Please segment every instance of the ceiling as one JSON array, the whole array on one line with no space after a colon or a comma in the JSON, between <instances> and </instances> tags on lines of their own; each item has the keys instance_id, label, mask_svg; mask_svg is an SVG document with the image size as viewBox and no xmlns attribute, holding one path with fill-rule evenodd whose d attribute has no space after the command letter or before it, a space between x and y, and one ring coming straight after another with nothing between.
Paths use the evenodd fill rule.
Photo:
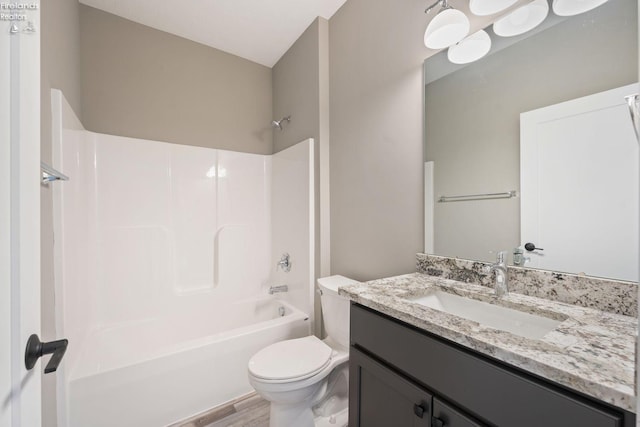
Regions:
<instances>
[{"instance_id":1,"label":"ceiling","mask_svg":"<svg viewBox=\"0 0 640 427\"><path fill-rule=\"evenodd\" d=\"M79 0L84 4L144 25L213 47L269 67L273 66L318 16L329 19L347 0L180 0L176 1L140 0Z\"/></svg>"}]
</instances>

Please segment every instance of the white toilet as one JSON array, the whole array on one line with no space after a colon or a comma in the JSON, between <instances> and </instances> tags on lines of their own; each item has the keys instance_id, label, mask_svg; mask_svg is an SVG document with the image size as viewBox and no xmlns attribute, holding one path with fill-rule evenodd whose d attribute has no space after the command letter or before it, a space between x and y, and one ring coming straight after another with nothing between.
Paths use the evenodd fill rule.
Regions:
<instances>
[{"instance_id":1,"label":"white toilet","mask_svg":"<svg viewBox=\"0 0 640 427\"><path fill-rule=\"evenodd\" d=\"M358 282L338 275L318 279L325 330L328 336L324 341L312 336L275 343L259 351L249 361L249 381L259 395L271 402L270 417L270 427L343 427L347 425L348 387L349 307L349 300L339 296L337 292L338 287Z\"/></svg>"}]
</instances>

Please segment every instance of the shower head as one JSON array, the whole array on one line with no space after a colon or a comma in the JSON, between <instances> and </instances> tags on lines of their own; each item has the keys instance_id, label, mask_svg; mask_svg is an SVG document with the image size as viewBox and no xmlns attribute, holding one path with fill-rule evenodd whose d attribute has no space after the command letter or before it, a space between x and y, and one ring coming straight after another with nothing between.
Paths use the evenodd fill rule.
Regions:
<instances>
[{"instance_id":1,"label":"shower head","mask_svg":"<svg viewBox=\"0 0 640 427\"><path fill-rule=\"evenodd\" d=\"M286 116L279 120L273 120L271 123L272 127L280 129L281 131L283 130L283 126L282 126L284 121L289 122L290 122L291 116Z\"/></svg>"}]
</instances>

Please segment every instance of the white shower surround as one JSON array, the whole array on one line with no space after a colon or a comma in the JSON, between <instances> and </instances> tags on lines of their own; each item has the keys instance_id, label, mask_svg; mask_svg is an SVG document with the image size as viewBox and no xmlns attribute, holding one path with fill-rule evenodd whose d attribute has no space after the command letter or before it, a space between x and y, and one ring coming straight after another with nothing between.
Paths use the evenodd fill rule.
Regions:
<instances>
[{"instance_id":1,"label":"white shower surround","mask_svg":"<svg viewBox=\"0 0 640 427\"><path fill-rule=\"evenodd\" d=\"M106 425L156 425L171 423L218 405L251 390L246 375L246 362L255 351L277 340L307 335L312 331L314 264L313 140L307 140L272 156L249 154L99 134L84 130L59 91L53 91L54 123L54 165L71 178L54 189L54 216L56 263L56 323L58 335L67 337L70 343L58 380L59 422L61 426L83 425L92 413L93 426L107 414ZM184 395L184 399L164 401L139 396L147 389L150 396L161 396L160 389L175 389L175 395ZM289 252L294 268L287 274L275 269L282 252ZM290 292L271 297L267 293L269 285L287 284ZM120 411L115 399L135 401L136 412ZM276 319L274 300L288 305L286 317ZM202 383L193 382L193 360L198 360ZM124 379L134 376L141 380L118 390ZM185 365L184 376L167 374ZM202 358L203 354L216 355L209 366ZM159 412L166 415L162 420L153 415ZM172 411L158 410L170 406Z\"/></svg>"}]
</instances>

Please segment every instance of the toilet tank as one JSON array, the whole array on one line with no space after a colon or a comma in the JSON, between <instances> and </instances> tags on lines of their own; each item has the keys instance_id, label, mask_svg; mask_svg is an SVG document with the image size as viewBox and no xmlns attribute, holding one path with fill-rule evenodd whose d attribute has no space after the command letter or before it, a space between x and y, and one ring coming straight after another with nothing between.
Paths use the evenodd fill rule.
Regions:
<instances>
[{"instance_id":1,"label":"toilet tank","mask_svg":"<svg viewBox=\"0 0 640 427\"><path fill-rule=\"evenodd\" d=\"M317 281L319 289L321 293L321 301L323 320L324 325L327 335L334 341L345 348L349 347L349 317L350 303L348 299L338 295L338 288L346 285L360 283L356 281L339 275L335 275L329 277L321 278Z\"/></svg>"}]
</instances>

